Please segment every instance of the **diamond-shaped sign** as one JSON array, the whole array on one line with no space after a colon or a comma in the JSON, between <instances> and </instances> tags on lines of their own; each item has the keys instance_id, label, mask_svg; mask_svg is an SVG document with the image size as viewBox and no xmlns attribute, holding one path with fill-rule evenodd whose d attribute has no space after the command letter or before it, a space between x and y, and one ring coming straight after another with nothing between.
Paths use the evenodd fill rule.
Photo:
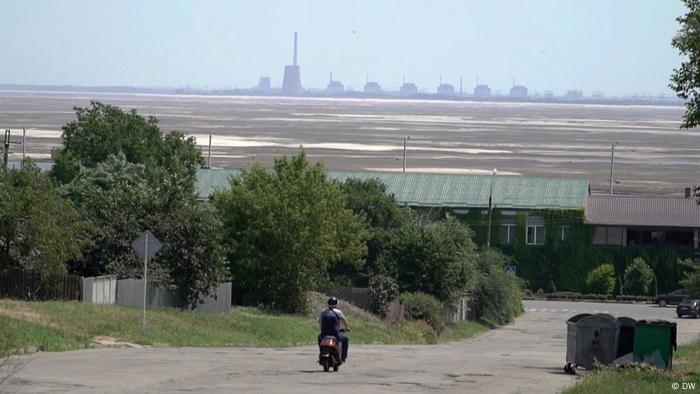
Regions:
<instances>
[{"instance_id":1,"label":"diamond-shaped sign","mask_svg":"<svg viewBox=\"0 0 700 394\"><path fill-rule=\"evenodd\" d=\"M147 230L142 233L133 241L131 245L136 254L140 257L146 256L149 260L155 256L162 247L162 245L158 239L148 230Z\"/></svg>"}]
</instances>

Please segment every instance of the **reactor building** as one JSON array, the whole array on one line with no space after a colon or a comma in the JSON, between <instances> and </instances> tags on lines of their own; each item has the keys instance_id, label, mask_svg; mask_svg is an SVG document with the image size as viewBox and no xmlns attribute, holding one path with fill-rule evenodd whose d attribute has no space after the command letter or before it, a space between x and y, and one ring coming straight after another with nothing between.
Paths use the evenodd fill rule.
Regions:
<instances>
[{"instance_id":1,"label":"reactor building","mask_svg":"<svg viewBox=\"0 0 700 394\"><path fill-rule=\"evenodd\" d=\"M288 95L298 95L302 93L302 88L300 76L300 68L297 61L297 32L294 33L294 40L293 65L286 65L284 69L284 74L281 92Z\"/></svg>"}]
</instances>

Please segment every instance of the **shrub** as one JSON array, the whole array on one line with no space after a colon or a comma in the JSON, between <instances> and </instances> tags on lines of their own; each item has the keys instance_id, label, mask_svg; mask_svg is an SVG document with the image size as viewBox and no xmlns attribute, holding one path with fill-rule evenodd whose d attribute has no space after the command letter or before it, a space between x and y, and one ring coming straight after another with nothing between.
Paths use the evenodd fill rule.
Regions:
<instances>
[{"instance_id":1,"label":"shrub","mask_svg":"<svg viewBox=\"0 0 700 394\"><path fill-rule=\"evenodd\" d=\"M489 249L481 252L477 260L477 266L480 272L472 289L470 300L470 314L472 318L494 325L506 324L522 312L523 284L522 280L510 273L504 272L504 267L511 264L512 259L495 249ZM536 295L540 296L544 293L540 290Z\"/></svg>"},{"instance_id":2,"label":"shrub","mask_svg":"<svg viewBox=\"0 0 700 394\"><path fill-rule=\"evenodd\" d=\"M550 280L547 287L547 292L550 293L556 293L557 291L556 285L552 279L550 279Z\"/></svg>"},{"instance_id":3,"label":"shrub","mask_svg":"<svg viewBox=\"0 0 700 394\"><path fill-rule=\"evenodd\" d=\"M437 298L422 292L417 292L413 293L405 293L400 296L401 303L405 305L409 317L416 320L425 320L436 332L440 332L444 328L443 315L443 307Z\"/></svg>"},{"instance_id":4,"label":"shrub","mask_svg":"<svg viewBox=\"0 0 700 394\"><path fill-rule=\"evenodd\" d=\"M603 264L595 268L588 273L586 280L586 284L589 292L596 294L602 294L608 296L612 295L615 285L615 274L614 267L609 263L603 263Z\"/></svg>"},{"instance_id":5,"label":"shrub","mask_svg":"<svg viewBox=\"0 0 700 394\"><path fill-rule=\"evenodd\" d=\"M389 276L383 275L376 275L369 280L369 299L372 312L379 315L383 318L386 317L388 304L398 296L399 290L396 280Z\"/></svg>"},{"instance_id":6,"label":"shrub","mask_svg":"<svg viewBox=\"0 0 700 394\"><path fill-rule=\"evenodd\" d=\"M653 282L655 278L654 272L651 269L642 258L638 257L633 260L633 262L625 268L624 277L623 294L638 295L648 295L652 289Z\"/></svg>"}]
</instances>

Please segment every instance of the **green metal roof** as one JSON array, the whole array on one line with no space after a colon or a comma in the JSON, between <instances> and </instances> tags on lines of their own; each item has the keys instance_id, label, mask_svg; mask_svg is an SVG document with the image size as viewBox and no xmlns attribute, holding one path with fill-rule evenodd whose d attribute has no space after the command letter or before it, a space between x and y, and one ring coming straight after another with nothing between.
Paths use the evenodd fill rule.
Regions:
<instances>
[{"instance_id":1,"label":"green metal roof","mask_svg":"<svg viewBox=\"0 0 700 394\"><path fill-rule=\"evenodd\" d=\"M395 196L397 202L411 206L424 206L462 208L483 208L488 207L489 190L493 181L493 202L498 209L583 209L587 203L589 183L587 179L556 178L503 175L494 176L490 175L416 173L357 171L345 171L337 172L329 171L330 178L342 181L348 178L354 178L363 180L375 178L387 185L387 190ZM200 169L197 174L197 185L200 196L205 199L216 190L229 188L228 177L241 174L239 170L219 169Z\"/></svg>"}]
</instances>

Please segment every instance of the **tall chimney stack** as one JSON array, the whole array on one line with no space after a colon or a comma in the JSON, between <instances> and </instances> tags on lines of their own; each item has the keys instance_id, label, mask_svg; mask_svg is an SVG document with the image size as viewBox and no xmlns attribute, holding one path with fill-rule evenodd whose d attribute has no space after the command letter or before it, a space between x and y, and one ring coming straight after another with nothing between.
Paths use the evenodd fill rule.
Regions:
<instances>
[{"instance_id":1,"label":"tall chimney stack","mask_svg":"<svg viewBox=\"0 0 700 394\"><path fill-rule=\"evenodd\" d=\"M293 65L295 65L295 67L298 63L297 62L297 32L295 32L294 35L294 46Z\"/></svg>"}]
</instances>

